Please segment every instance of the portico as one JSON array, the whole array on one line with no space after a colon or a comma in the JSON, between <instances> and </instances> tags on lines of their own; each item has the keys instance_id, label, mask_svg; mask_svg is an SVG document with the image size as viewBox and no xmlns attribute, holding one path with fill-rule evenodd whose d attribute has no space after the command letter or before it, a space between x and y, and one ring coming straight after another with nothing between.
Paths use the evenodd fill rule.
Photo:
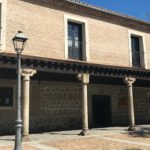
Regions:
<instances>
[{"instance_id":1,"label":"portico","mask_svg":"<svg viewBox=\"0 0 150 150\"><path fill-rule=\"evenodd\" d=\"M137 120L140 124L140 119L136 119L136 115L141 116L137 112L141 111L139 105L137 109L137 103L144 101L146 104L147 92L148 94L149 80L150 72L144 70L136 69L114 67L108 66L96 65L92 65L81 63L76 63L65 61L45 60L34 58L22 58L23 68L27 68L22 70L23 82L23 135L25 136L29 135L29 122L30 124L30 132L46 131L59 130L67 129L82 128L82 134L86 136L92 126L92 95L109 95L111 98L111 114L112 120L110 126L119 124L122 121L117 120L119 115L125 118L126 114L126 109L129 109L129 114L126 118L127 121L121 123L124 124L129 125L130 129L134 127L137 124L135 120ZM8 76L9 80L15 80L15 58L12 56L1 56L0 63L1 71L0 78L3 79ZM144 95L145 93L144 99L138 100L136 96L138 92L134 92L135 90L138 91L139 87ZM143 110L142 114L148 113L148 108L145 104L144 106L145 111ZM127 86L127 91L124 95L120 95L120 91L125 91ZM30 77L31 79L31 90L30 87ZM77 78L78 74L79 76L80 82ZM145 122L149 120L145 118ZM136 101L133 100L135 96ZM9 67L11 63L11 68ZM136 106L136 109L133 107ZM31 94L29 97L29 93Z\"/></svg>"}]
</instances>

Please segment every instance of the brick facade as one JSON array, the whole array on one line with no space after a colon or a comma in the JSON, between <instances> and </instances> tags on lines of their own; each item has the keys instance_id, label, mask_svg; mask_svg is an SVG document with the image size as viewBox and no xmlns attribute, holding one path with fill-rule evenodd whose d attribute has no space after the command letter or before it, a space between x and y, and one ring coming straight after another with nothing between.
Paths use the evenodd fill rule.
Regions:
<instances>
[{"instance_id":1,"label":"brick facade","mask_svg":"<svg viewBox=\"0 0 150 150\"><path fill-rule=\"evenodd\" d=\"M7 0L6 32L6 47L3 53L15 53L12 43L12 38L18 30L22 30L29 38L25 50L23 51L23 55L36 57L49 58L61 60L65 60L66 41L65 37L66 31L65 17L66 15L77 20L83 20L86 25L87 41L85 42L88 49L88 64L92 63L104 65L111 65L125 67L131 67L130 62L130 47L129 32L131 31L144 36L145 49L147 66L148 70L150 67L150 41L149 26L150 25L133 20L129 20L102 12L97 12L91 9L61 1L55 0ZM30 131L33 132L70 129L82 128L82 86L77 82L55 82L45 81L45 79L39 76L39 82L37 78L33 82L31 78L30 105ZM98 84L89 84L88 85L88 98L89 120L89 127L93 127L92 95L105 95L110 96L111 102L111 125L128 125L128 106L126 85L122 86ZM150 105L150 96L149 98L150 89L138 87L134 87L134 94L135 116L136 123L150 123L150 113L149 109ZM7 79L7 76L5 80L0 79L0 85L13 85L14 89L14 107L8 108L0 108L0 134L14 133L15 127L14 129L16 114L16 95L15 97L16 89L16 80ZM52 71L48 68L43 71ZM40 72L37 65L37 73ZM56 69L54 65L52 69Z\"/></svg>"},{"instance_id":2,"label":"brick facade","mask_svg":"<svg viewBox=\"0 0 150 150\"><path fill-rule=\"evenodd\" d=\"M3 52L14 53L11 40L14 35L18 30L22 30L27 35L29 39L26 48L23 53L23 54L27 55L59 59L65 59L65 25L64 16L67 15L72 16L86 20L88 28L88 41L86 41L89 46L89 62L94 63L109 65L124 66L130 66L129 33L128 34L129 29L135 30L137 31L136 25L132 26L130 25L131 28L127 27L127 22L121 25L117 21L126 19L113 18L110 14L111 18L108 18L108 15L102 13L101 17L97 17L101 14L93 12L93 15L88 14L84 7L83 12L75 11L75 10L81 8L74 5L67 5L63 2L43 1L42 2L34 0L30 1L26 0L8 0L7 9L7 25L6 50ZM148 59L150 46L149 42L150 36L145 26L145 29L143 24L141 29L146 31L139 31L145 35L146 50L147 58ZM150 60L147 60L148 69L150 65ZM137 27L141 25L137 23ZM113 23L112 19L115 19ZM89 13L92 13L90 10Z\"/></svg>"}]
</instances>

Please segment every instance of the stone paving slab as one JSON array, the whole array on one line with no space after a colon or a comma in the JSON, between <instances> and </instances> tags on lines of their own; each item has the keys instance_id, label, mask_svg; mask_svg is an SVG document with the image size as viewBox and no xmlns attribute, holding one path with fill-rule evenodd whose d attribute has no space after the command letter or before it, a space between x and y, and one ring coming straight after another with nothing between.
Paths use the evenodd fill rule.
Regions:
<instances>
[{"instance_id":1,"label":"stone paving slab","mask_svg":"<svg viewBox=\"0 0 150 150\"><path fill-rule=\"evenodd\" d=\"M126 144L130 144L140 146L149 147L150 149L150 144L149 144L142 142L138 142L130 141L125 139L121 139L119 135L117 138L103 137L98 137L98 139L100 139L110 141L117 142L118 143L122 143L122 145Z\"/></svg>"},{"instance_id":2,"label":"stone paving slab","mask_svg":"<svg viewBox=\"0 0 150 150\"><path fill-rule=\"evenodd\" d=\"M125 150L133 148L135 149L135 148L143 150L150 150L150 147L140 145L136 145L138 144L128 142L124 143L116 141L109 140L105 139L99 139L92 137L94 138L79 139L64 141L58 141L43 143L41 144L44 144L48 146L50 146L61 149L62 150Z\"/></svg>"},{"instance_id":3,"label":"stone paving slab","mask_svg":"<svg viewBox=\"0 0 150 150\"><path fill-rule=\"evenodd\" d=\"M150 146L150 137L140 136L141 135L136 135L133 133L128 133L130 134L124 134L112 135L108 135L104 136L107 137L117 139L119 136L119 139L123 139L133 142L135 142L147 144Z\"/></svg>"},{"instance_id":4,"label":"stone paving slab","mask_svg":"<svg viewBox=\"0 0 150 150\"><path fill-rule=\"evenodd\" d=\"M33 147L26 144L27 145L23 145L23 150L39 150L41 149L35 148ZM1 147L0 150L13 150L15 148L11 146L12 147Z\"/></svg>"},{"instance_id":5,"label":"stone paving slab","mask_svg":"<svg viewBox=\"0 0 150 150\"><path fill-rule=\"evenodd\" d=\"M52 146L47 146L43 144L35 143L30 143L29 145L35 148L37 148L41 150L60 150L58 148L50 147Z\"/></svg>"},{"instance_id":6,"label":"stone paving slab","mask_svg":"<svg viewBox=\"0 0 150 150\"><path fill-rule=\"evenodd\" d=\"M140 132L139 133L129 132L128 133L127 128L118 127L108 128L104 128L94 129L90 130L90 135L83 137L85 136L79 136L80 130L69 131L53 132L37 134L31 134L28 138L24 139L22 143L23 147L23 150L130 150L132 147L132 150L150 150L150 138L150 134L148 131L150 130L150 126L144 126ZM14 146L14 136L0 136L0 150L13 150ZM132 135L136 135L138 137L136 137ZM138 149L133 149L133 148L137 148ZM145 135L146 132L146 137Z\"/></svg>"}]
</instances>

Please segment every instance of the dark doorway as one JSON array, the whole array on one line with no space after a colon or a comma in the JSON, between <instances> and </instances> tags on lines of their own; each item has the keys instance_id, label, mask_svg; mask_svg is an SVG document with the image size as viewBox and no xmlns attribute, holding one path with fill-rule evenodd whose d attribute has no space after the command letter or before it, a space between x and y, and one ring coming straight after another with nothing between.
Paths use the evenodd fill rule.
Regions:
<instances>
[{"instance_id":1,"label":"dark doorway","mask_svg":"<svg viewBox=\"0 0 150 150\"><path fill-rule=\"evenodd\" d=\"M110 126L111 120L111 103L110 96L97 95L93 95L92 98L92 103L93 117L92 115L93 119L93 126L96 127L105 127Z\"/></svg>"}]
</instances>

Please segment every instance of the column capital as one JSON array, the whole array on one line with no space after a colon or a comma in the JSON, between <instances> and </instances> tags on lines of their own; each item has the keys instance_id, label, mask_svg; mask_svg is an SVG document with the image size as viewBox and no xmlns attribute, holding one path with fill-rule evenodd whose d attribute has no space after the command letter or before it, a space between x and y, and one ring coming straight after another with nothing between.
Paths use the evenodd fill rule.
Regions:
<instances>
[{"instance_id":1,"label":"column capital","mask_svg":"<svg viewBox=\"0 0 150 150\"><path fill-rule=\"evenodd\" d=\"M22 69L21 74L23 76L27 76L32 77L35 73L36 75L36 70L32 69Z\"/></svg>"},{"instance_id":2,"label":"column capital","mask_svg":"<svg viewBox=\"0 0 150 150\"><path fill-rule=\"evenodd\" d=\"M124 80L125 83L129 85L132 85L136 80L136 78L130 77L125 77Z\"/></svg>"},{"instance_id":3,"label":"column capital","mask_svg":"<svg viewBox=\"0 0 150 150\"><path fill-rule=\"evenodd\" d=\"M78 74L77 79L78 77L78 80L82 82L84 84L88 84L89 82L89 74L88 73L84 73L82 74Z\"/></svg>"}]
</instances>

